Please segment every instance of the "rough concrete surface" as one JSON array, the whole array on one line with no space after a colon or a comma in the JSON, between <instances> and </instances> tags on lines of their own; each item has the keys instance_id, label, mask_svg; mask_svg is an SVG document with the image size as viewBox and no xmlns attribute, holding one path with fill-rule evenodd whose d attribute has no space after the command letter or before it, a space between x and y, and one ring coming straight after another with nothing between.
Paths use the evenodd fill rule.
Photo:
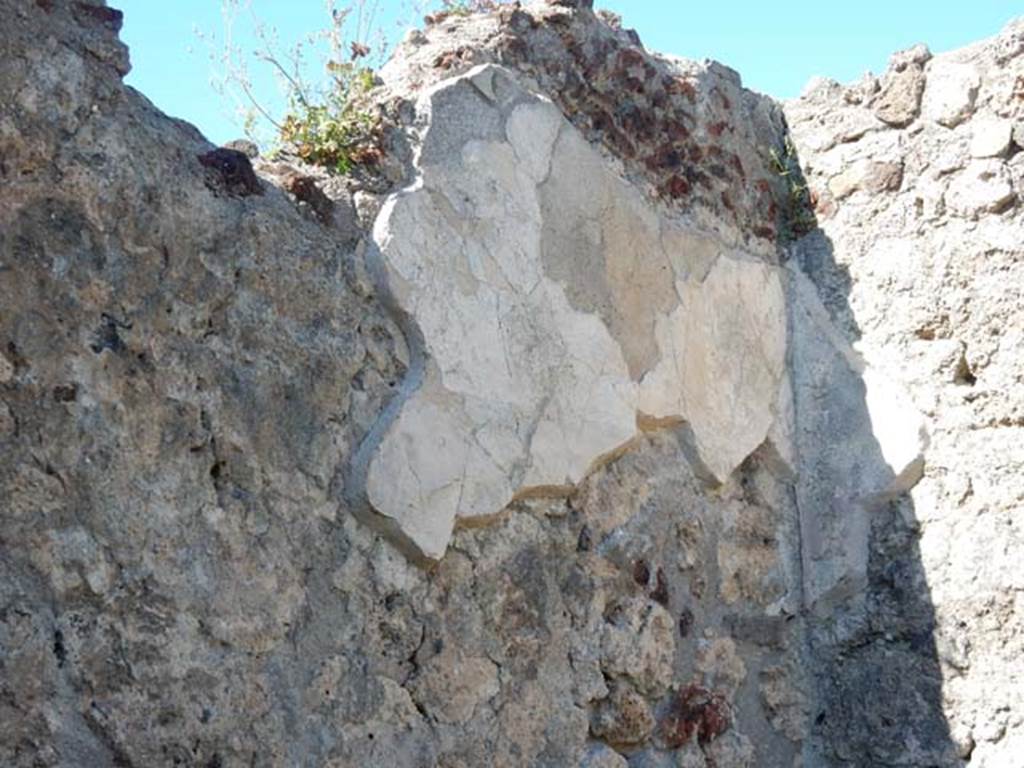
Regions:
<instances>
[{"instance_id":1,"label":"rough concrete surface","mask_svg":"<svg viewBox=\"0 0 1024 768\"><path fill-rule=\"evenodd\" d=\"M887 72L847 86L820 79L787 105L746 91L732 69L650 54L617 18L574 0L529 3L466 16L438 14L400 45L374 95L384 120L381 162L374 173L343 178L284 159L264 160L242 142L216 149L190 126L165 116L120 80L129 68L118 12L98 2L0 0L0 709L0 766L112 766L544 766L717 768L871 766L1017 767L1024 752L1024 588L1017 514L1024 496L1024 217L1024 25L958 52L934 56L922 45L895 55Z\"/></svg>"}]
</instances>

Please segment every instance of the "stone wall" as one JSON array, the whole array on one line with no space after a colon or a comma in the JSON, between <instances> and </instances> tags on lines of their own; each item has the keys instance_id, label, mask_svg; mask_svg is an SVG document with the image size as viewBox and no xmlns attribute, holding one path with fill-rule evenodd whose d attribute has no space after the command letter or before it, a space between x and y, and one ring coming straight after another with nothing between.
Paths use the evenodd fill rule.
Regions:
<instances>
[{"instance_id":1,"label":"stone wall","mask_svg":"<svg viewBox=\"0 0 1024 768\"><path fill-rule=\"evenodd\" d=\"M934 741L907 742L906 718L947 730L958 755L972 766L1012 766L1021 761L1024 682L1011 668L1020 651L1024 619L1018 563L1023 545L1017 522L1024 492L1021 443L1024 407L1024 220L1019 194L1024 184L1024 26L1017 21L994 38L955 52L933 56L923 45L894 55L886 73L846 86L826 81L813 82L801 98L784 107L816 205L820 228L789 249L824 301L834 325L855 348L864 364L887 374L910 398L898 410L920 412L929 437L919 480L908 496L896 499L871 517L867 603L856 616L857 629L820 640L826 667L874 682L891 698L889 681L906 675L907 666L922 671L946 722L927 717L921 704L895 708L886 721L850 720L825 727L824 738L867 751L878 764L894 764L914 753L923 764ZM885 649L865 657L863 647Z\"/></svg>"},{"instance_id":2,"label":"stone wall","mask_svg":"<svg viewBox=\"0 0 1024 768\"><path fill-rule=\"evenodd\" d=\"M786 106L745 90L731 69L652 55L615 18L565 0L432 20L402 44L376 93L386 124L383 159L373 174L340 179L301 165L211 146L194 128L165 116L120 80L129 67L117 12L97 2L0 0L0 572L0 764L15 766L687 766L1011 766L1021 750L1020 604L1013 514L1019 503L1022 413L1020 161L1024 40L1019 25L974 48L933 58L922 47L897 55L886 75L847 87L822 82Z\"/></svg>"}]
</instances>

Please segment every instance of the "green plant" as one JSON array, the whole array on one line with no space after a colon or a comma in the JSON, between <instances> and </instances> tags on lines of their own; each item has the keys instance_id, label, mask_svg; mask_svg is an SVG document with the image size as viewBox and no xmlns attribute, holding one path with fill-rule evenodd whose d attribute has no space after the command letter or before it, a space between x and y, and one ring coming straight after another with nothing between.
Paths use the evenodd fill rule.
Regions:
<instances>
[{"instance_id":1,"label":"green plant","mask_svg":"<svg viewBox=\"0 0 1024 768\"><path fill-rule=\"evenodd\" d=\"M783 212L783 230L782 235L784 239L795 239L815 229L817 225L809 188L805 182L796 149L792 142L791 137L787 134L784 139L781 150L773 146L768 151L773 170L785 181L787 189L787 198Z\"/></svg>"},{"instance_id":2,"label":"green plant","mask_svg":"<svg viewBox=\"0 0 1024 768\"><path fill-rule=\"evenodd\" d=\"M380 4L399 0L351 0L339 7L336 0L324 0L328 24L288 48L280 46L275 29L262 22L252 10L251 0L222 0L223 35L205 37L219 75L214 82L215 89L235 102L245 136L270 153L294 153L303 160L345 174L356 166L370 164L379 159L380 122L370 96L376 80L375 71L389 47L377 21ZM419 14L439 2L442 14L462 16L496 10L505 0L400 0L407 10ZM259 70L272 72L281 92L278 99L252 73L252 62ZM236 26L246 25L257 46L249 52L236 43Z\"/></svg>"},{"instance_id":3,"label":"green plant","mask_svg":"<svg viewBox=\"0 0 1024 768\"><path fill-rule=\"evenodd\" d=\"M442 11L448 15L461 16L467 16L476 13L480 13L491 12L497 9L501 4L501 0L442 0Z\"/></svg>"},{"instance_id":4,"label":"green plant","mask_svg":"<svg viewBox=\"0 0 1024 768\"><path fill-rule=\"evenodd\" d=\"M321 101L312 101L295 88L291 94L289 110L277 127L279 143L290 149L306 162L332 169L339 173L348 173L357 164L373 156L372 148L375 143L378 124L376 116L365 105L367 95L374 85L374 75L371 69L357 66L352 62L330 62L328 66L334 84Z\"/></svg>"},{"instance_id":5,"label":"green plant","mask_svg":"<svg viewBox=\"0 0 1024 768\"><path fill-rule=\"evenodd\" d=\"M378 157L379 120L368 96L375 83L374 64L382 57L387 45L374 24L380 0L356 0L341 8L332 0L326 0L327 25L286 49L278 44L276 31L262 22L252 11L249 0L223 0L222 11L224 31L221 46L212 55L221 73L216 84L221 93L233 97L243 117L242 124L247 137L273 153L290 152L307 162L346 174L356 165L369 163ZM273 96L254 84L248 63L254 61L274 74L283 96L284 106L275 108ZM234 30L240 19L248 23L258 45L247 54L235 43ZM320 65L319 73L310 65L311 59Z\"/></svg>"}]
</instances>

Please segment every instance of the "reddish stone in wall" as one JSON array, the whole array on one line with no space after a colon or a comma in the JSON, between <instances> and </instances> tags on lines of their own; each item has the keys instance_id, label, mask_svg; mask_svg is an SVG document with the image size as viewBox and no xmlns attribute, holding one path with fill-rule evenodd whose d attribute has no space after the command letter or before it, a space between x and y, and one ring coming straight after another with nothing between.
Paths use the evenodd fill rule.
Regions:
<instances>
[{"instance_id":1,"label":"reddish stone in wall","mask_svg":"<svg viewBox=\"0 0 1024 768\"><path fill-rule=\"evenodd\" d=\"M670 749L676 749L686 744L695 736L700 744L707 744L720 736L731 727L732 717L728 703L723 695L695 684L690 684L677 691L658 724L658 734L663 743Z\"/></svg>"}]
</instances>

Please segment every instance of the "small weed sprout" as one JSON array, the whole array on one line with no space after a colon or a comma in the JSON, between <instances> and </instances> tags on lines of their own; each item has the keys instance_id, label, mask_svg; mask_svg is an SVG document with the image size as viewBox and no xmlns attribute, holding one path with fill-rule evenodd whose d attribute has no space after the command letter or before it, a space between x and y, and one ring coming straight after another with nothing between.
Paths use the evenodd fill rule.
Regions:
<instances>
[{"instance_id":1,"label":"small weed sprout","mask_svg":"<svg viewBox=\"0 0 1024 768\"><path fill-rule=\"evenodd\" d=\"M784 139L781 151L775 147L768 148L772 169L786 182L788 195L784 212L784 236L788 239L795 239L813 230L818 225L814 215L810 191L805 181L800 167L796 149L788 133Z\"/></svg>"},{"instance_id":2,"label":"small weed sprout","mask_svg":"<svg viewBox=\"0 0 1024 768\"><path fill-rule=\"evenodd\" d=\"M502 3L502 0L442 0L442 12L448 15L455 16L467 16L477 13L488 13L497 10Z\"/></svg>"}]
</instances>

